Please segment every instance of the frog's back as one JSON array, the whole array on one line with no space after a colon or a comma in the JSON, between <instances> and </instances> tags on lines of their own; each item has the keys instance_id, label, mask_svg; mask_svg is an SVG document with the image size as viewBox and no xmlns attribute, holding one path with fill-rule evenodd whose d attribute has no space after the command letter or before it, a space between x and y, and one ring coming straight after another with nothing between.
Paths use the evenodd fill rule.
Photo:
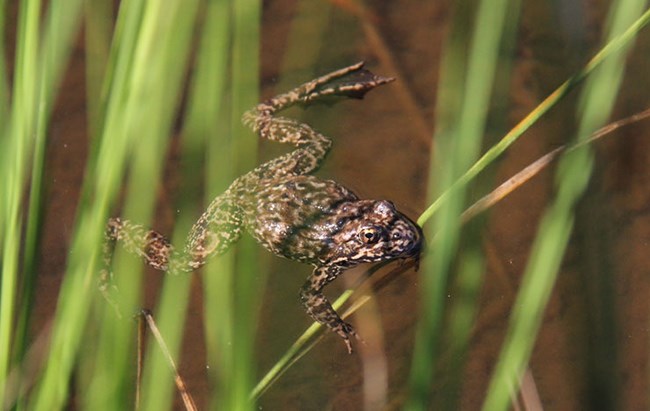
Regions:
<instances>
[{"instance_id":1,"label":"frog's back","mask_svg":"<svg viewBox=\"0 0 650 411\"><path fill-rule=\"evenodd\" d=\"M295 260L312 263L325 251L332 233L337 230L338 223L335 214L340 204L359 199L354 193L333 181L320 179L310 175L288 176L278 180L261 180L244 208L244 224L252 236L264 246L273 252Z\"/></svg>"}]
</instances>

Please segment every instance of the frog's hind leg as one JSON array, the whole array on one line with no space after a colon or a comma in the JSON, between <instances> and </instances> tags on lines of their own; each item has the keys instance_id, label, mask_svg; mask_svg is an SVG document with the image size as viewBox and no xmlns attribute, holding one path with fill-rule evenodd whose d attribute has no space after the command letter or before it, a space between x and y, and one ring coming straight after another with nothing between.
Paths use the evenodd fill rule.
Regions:
<instances>
[{"instance_id":1,"label":"frog's hind leg","mask_svg":"<svg viewBox=\"0 0 650 411\"><path fill-rule=\"evenodd\" d=\"M144 226L125 219L117 218L110 218L106 227L104 245L104 263L107 267L110 265L115 245L118 241L126 252L139 256L149 266L161 271L172 271L188 272L194 269L188 264L182 264L187 259L173 247L170 242L165 236L154 230L148 229Z\"/></svg>"},{"instance_id":2,"label":"frog's hind leg","mask_svg":"<svg viewBox=\"0 0 650 411\"><path fill-rule=\"evenodd\" d=\"M184 255L187 256L183 262L194 270L205 264L210 257L220 255L229 249L232 244L238 241L241 236L243 227L242 218L242 213L238 204L244 200L240 197L232 194L233 187L213 200L205 211L193 226L188 236L186 243Z\"/></svg>"},{"instance_id":3,"label":"frog's hind leg","mask_svg":"<svg viewBox=\"0 0 650 411\"><path fill-rule=\"evenodd\" d=\"M361 62L356 64L334 71L303 84L288 92L274 97L260 104L244 116L245 121L255 120L262 116L268 116L297 104L307 104L329 96L336 96L361 99L368 92L378 86L394 81L394 78L378 76L362 67L365 63Z\"/></svg>"},{"instance_id":4,"label":"frog's hind leg","mask_svg":"<svg viewBox=\"0 0 650 411\"><path fill-rule=\"evenodd\" d=\"M100 273L99 288L104 297L116 308L116 301L115 294L117 289L112 282L112 275L110 267L115 245L118 241L127 252L139 256L148 265L158 270L173 274L178 274L184 272L191 272L205 264L208 258L223 253L241 237L242 224L240 214L232 197L224 193L213 201L205 212L194 225L188 236L183 250L176 249L167 238L158 232L147 228L140 224L118 218L110 218L106 227L103 254L103 260L104 266Z\"/></svg>"},{"instance_id":5,"label":"frog's hind leg","mask_svg":"<svg viewBox=\"0 0 650 411\"><path fill-rule=\"evenodd\" d=\"M110 267L116 243L120 243L126 252L139 256L148 265L158 270L165 271L169 270L169 262L174 254L177 254L168 239L156 231L148 229L142 225L118 218L110 218L107 223L105 231L103 247L103 267L99 275L98 288L104 297L116 310L119 315L116 295L118 291L113 282L113 276Z\"/></svg>"},{"instance_id":6,"label":"frog's hind leg","mask_svg":"<svg viewBox=\"0 0 650 411\"><path fill-rule=\"evenodd\" d=\"M274 114L297 104L306 105L329 96L336 96L352 98L362 98L367 92L380 85L388 83L394 79L377 76L364 68L363 62L335 71L306 83L288 92L272 98L260 104L243 115L243 121L262 137L274 141L293 144L298 148L286 155L258 167L253 173L259 178L272 177L280 177L286 175L300 175L309 173L318 167L331 147L332 143L330 139L314 130L308 125L291 119L274 117Z\"/></svg>"}]
</instances>

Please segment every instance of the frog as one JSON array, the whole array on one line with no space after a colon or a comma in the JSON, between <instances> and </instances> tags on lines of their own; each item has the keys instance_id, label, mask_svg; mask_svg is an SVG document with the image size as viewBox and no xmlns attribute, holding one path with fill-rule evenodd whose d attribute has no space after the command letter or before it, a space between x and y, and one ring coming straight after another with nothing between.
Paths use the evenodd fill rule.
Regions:
<instances>
[{"instance_id":1,"label":"frog","mask_svg":"<svg viewBox=\"0 0 650 411\"><path fill-rule=\"evenodd\" d=\"M214 199L192 227L182 249L175 248L165 236L140 224L121 218L110 218L106 226L104 249L104 268L100 277L100 289L108 301L114 300L110 261L116 243L120 243L125 250L142 258L146 264L158 270L174 274L193 271L204 265L209 259L224 253L246 232L273 254L313 266L313 270L300 289L300 300L309 317L341 336L350 354L352 350L351 337L360 338L351 325L341 319L323 292L323 288L349 269L363 263L375 263L387 261L413 259L417 267L424 239L421 227L387 200L360 199L354 192L333 180L323 179L311 174L319 168L332 146L332 140L305 123L275 115L292 106L308 106L316 102L343 98L362 99L368 91L391 82L395 79L379 76L364 68L364 63L360 62L326 74L267 100L245 113L242 119L260 138L296 146L293 151L266 162L235 180L226 191Z\"/></svg>"}]
</instances>

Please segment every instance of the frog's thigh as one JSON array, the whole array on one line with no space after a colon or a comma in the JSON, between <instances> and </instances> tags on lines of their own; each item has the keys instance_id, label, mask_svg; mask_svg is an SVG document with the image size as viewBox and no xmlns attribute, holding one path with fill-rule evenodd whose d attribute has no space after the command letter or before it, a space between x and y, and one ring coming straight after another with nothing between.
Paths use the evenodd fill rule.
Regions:
<instances>
[{"instance_id":1,"label":"frog's thigh","mask_svg":"<svg viewBox=\"0 0 650 411\"><path fill-rule=\"evenodd\" d=\"M213 203L192 228L186 242L185 253L191 257L189 263L192 268L197 268L203 265L208 257L222 254L229 249L231 245L241 237L242 225L241 217L229 199L217 198Z\"/></svg>"}]
</instances>

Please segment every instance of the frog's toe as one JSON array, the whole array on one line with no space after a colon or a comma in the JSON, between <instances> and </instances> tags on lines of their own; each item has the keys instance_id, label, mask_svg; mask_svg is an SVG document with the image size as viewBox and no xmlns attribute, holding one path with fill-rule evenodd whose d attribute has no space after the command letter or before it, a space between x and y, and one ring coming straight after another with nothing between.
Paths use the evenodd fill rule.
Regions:
<instances>
[{"instance_id":1,"label":"frog's toe","mask_svg":"<svg viewBox=\"0 0 650 411\"><path fill-rule=\"evenodd\" d=\"M326 97L345 97L349 98L362 99L366 93L378 86L389 83L395 80L393 77L385 77L377 75L368 70L363 68L363 63L360 63L338 70L321 77L310 83L302 100L303 105L318 99L320 102L327 103Z\"/></svg>"},{"instance_id":2,"label":"frog's toe","mask_svg":"<svg viewBox=\"0 0 650 411\"><path fill-rule=\"evenodd\" d=\"M351 325L342 321L334 330L338 335L342 337L350 355L353 351L352 346L350 339L350 336L352 336L357 340L365 344L365 341L359 336Z\"/></svg>"}]
</instances>

